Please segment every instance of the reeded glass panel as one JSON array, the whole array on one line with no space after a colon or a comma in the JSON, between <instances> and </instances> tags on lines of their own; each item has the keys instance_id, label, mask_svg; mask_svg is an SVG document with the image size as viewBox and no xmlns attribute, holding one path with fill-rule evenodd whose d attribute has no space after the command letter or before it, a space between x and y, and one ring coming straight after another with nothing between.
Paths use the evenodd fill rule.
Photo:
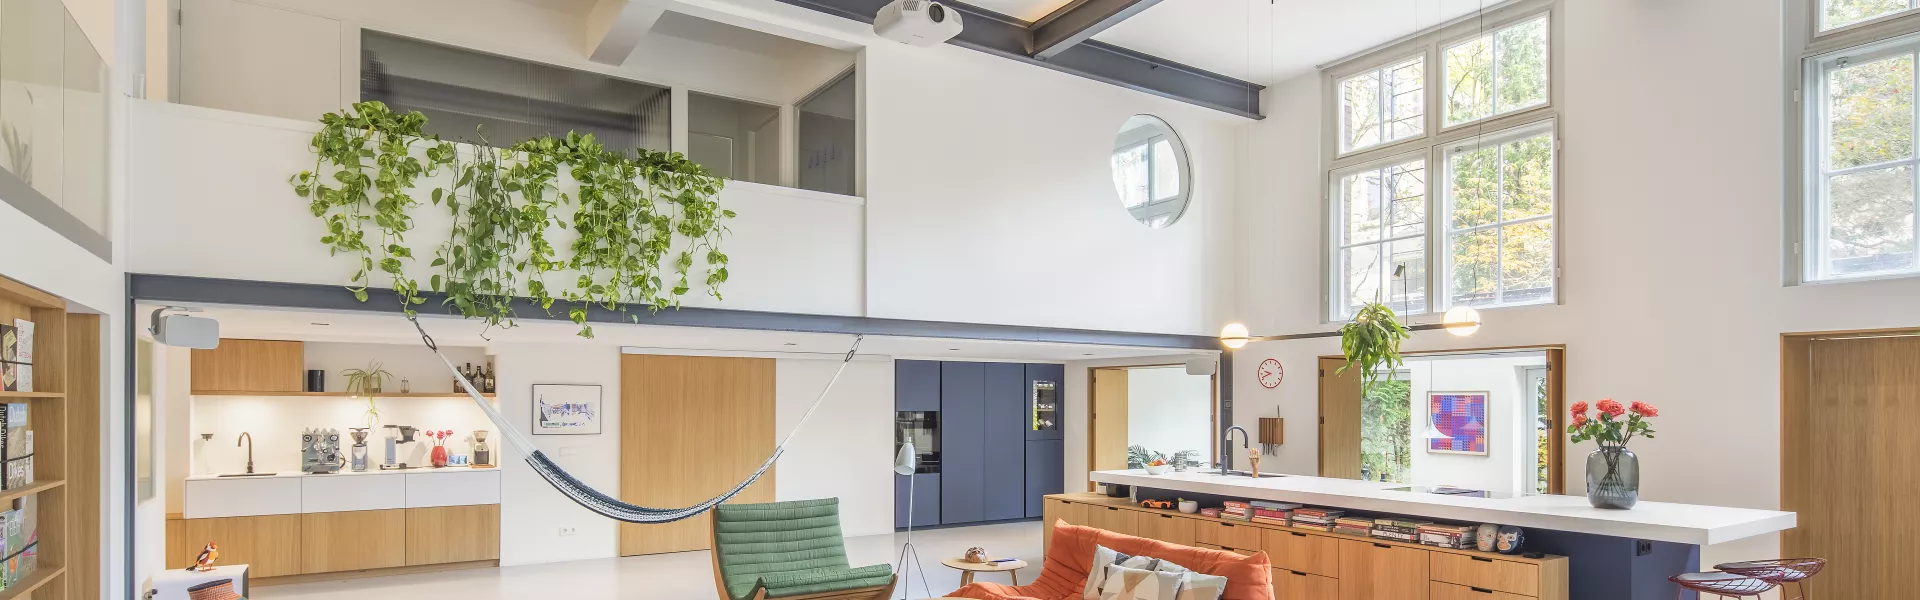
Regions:
<instances>
[{"instance_id":1,"label":"reeded glass panel","mask_svg":"<svg viewBox=\"0 0 1920 600\"><path fill-rule=\"evenodd\" d=\"M688 93L688 157L722 178L776 185L780 183L780 123L778 107L694 92Z\"/></svg>"}]
</instances>

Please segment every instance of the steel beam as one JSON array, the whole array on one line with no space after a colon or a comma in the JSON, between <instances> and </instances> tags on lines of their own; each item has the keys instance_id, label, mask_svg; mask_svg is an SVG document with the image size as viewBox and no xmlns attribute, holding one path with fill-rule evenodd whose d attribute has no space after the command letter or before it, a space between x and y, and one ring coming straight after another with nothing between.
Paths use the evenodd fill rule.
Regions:
<instances>
[{"instance_id":1,"label":"steel beam","mask_svg":"<svg viewBox=\"0 0 1920 600\"><path fill-rule=\"evenodd\" d=\"M1033 40L1028 53L1040 59L1049 59L1150 7L1158 4L1161 0L1076 0L1033 23L1031 27Z\"/></svg>"}]
</instances>

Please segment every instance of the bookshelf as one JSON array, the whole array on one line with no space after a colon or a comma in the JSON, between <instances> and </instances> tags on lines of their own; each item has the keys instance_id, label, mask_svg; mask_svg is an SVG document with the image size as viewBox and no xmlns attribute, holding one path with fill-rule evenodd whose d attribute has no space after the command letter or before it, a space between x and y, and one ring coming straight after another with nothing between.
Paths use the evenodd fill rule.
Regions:
<instances>
[{"instance_id":1,"label":"bookshelf","mask_svg":"<svg viewBox=\"0 0 1920 600\"><path fill-rule=\"evenodd\" d=\"M0 491L0 509L18 499L33 497L37 513L37 567L0 593L0 600L23 598L50 600L100 597L97 537L100 533L101 454L99 433L101 396L102 316L68 312L65 300L0 275L0 323L12 325L17 318L33 322L33 391L0 392L0 403L27 403L33 436L34 483Z\"/></svg>"}]
</instances>

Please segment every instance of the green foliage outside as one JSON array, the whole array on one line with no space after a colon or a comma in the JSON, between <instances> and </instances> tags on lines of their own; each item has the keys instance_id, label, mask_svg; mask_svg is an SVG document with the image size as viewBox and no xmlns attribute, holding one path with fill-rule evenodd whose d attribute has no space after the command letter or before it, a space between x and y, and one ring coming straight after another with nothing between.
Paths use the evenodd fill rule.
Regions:
<instances>
[{"instance_id":1,"label":"green foliage outside","mask_svg":"<svg viewBox=\"0 0 1920 600\"><path fill-rule=\"evenodd\" d=\"M1915 249L1914 214L1914 169L1907 165L1872 166L1914 157L1914 98L1915 56L1902 54L1865 62L1846 65L1832 71L1827 78L1828 126L1827 170L1860 169L1828 179L1828 221L1826 253L1831 273L1854 274L1907 266L1905 260L1895 260L1896 266L1873 260L1876 256L1910 256Z\"/></svg>"},{"instance_id":2,"label":"green foliage outside","mask_svg":"<svg viewBox=\"0 0 1920 600\"><path fill-rule=\"evenodd\" d=\"M1403 483L1410 482L1411 460L1411 386L1408 381L1389 379L1374 382L1366 387L1362 396L1361 425L1361 447L1363 471L1375 480Z\"/></svg>"},{"instance_id":3,"label":"green foliage outside","mask_svg":"<svg viewBox=\"0 0 1920 600\"><path fill-rule=\"evenodd\" d=\"M1914 8L1910 0L1823 0L1822 30L1831 29L1875 18L1884 15Z\"/></svg>"},{"instance_id":4,"label":"green foliage outside","mask_svg":"<svg viewBox=\"0 0 1920 600\"><path fill-rule=\"evenodd\" d=\"M1558 433L1543 425L1535 424L1538 429L1536 436L1536 468L1537 472L1536 489L1537 493L1546 493L1549 488L1549 471L1550 467L1549 452L1550 437ZM1547 377L1540 377L1535 391L1536 397L1537 415L1550 415L1548 381Z\"/></svg>"}]
</instances>

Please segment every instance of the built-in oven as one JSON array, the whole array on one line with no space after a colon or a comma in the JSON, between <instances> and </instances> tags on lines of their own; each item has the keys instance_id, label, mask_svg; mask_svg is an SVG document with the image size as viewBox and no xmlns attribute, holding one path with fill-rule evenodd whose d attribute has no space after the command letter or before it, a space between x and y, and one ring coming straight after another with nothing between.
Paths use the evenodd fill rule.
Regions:
<instances>
[{"instance_id":1,"label":"built-in oven","mask_svg":"<svg viewBox=\"0 0 1920 600\"><path fill-rule=\"evenodd\" d=\"M896 436L894 453L897 457L903 445L910 441L914 447L917 461L916 474L939 473L940 458L939 411L898 411L896 415Z\"/></svg>"}]
</instances>

